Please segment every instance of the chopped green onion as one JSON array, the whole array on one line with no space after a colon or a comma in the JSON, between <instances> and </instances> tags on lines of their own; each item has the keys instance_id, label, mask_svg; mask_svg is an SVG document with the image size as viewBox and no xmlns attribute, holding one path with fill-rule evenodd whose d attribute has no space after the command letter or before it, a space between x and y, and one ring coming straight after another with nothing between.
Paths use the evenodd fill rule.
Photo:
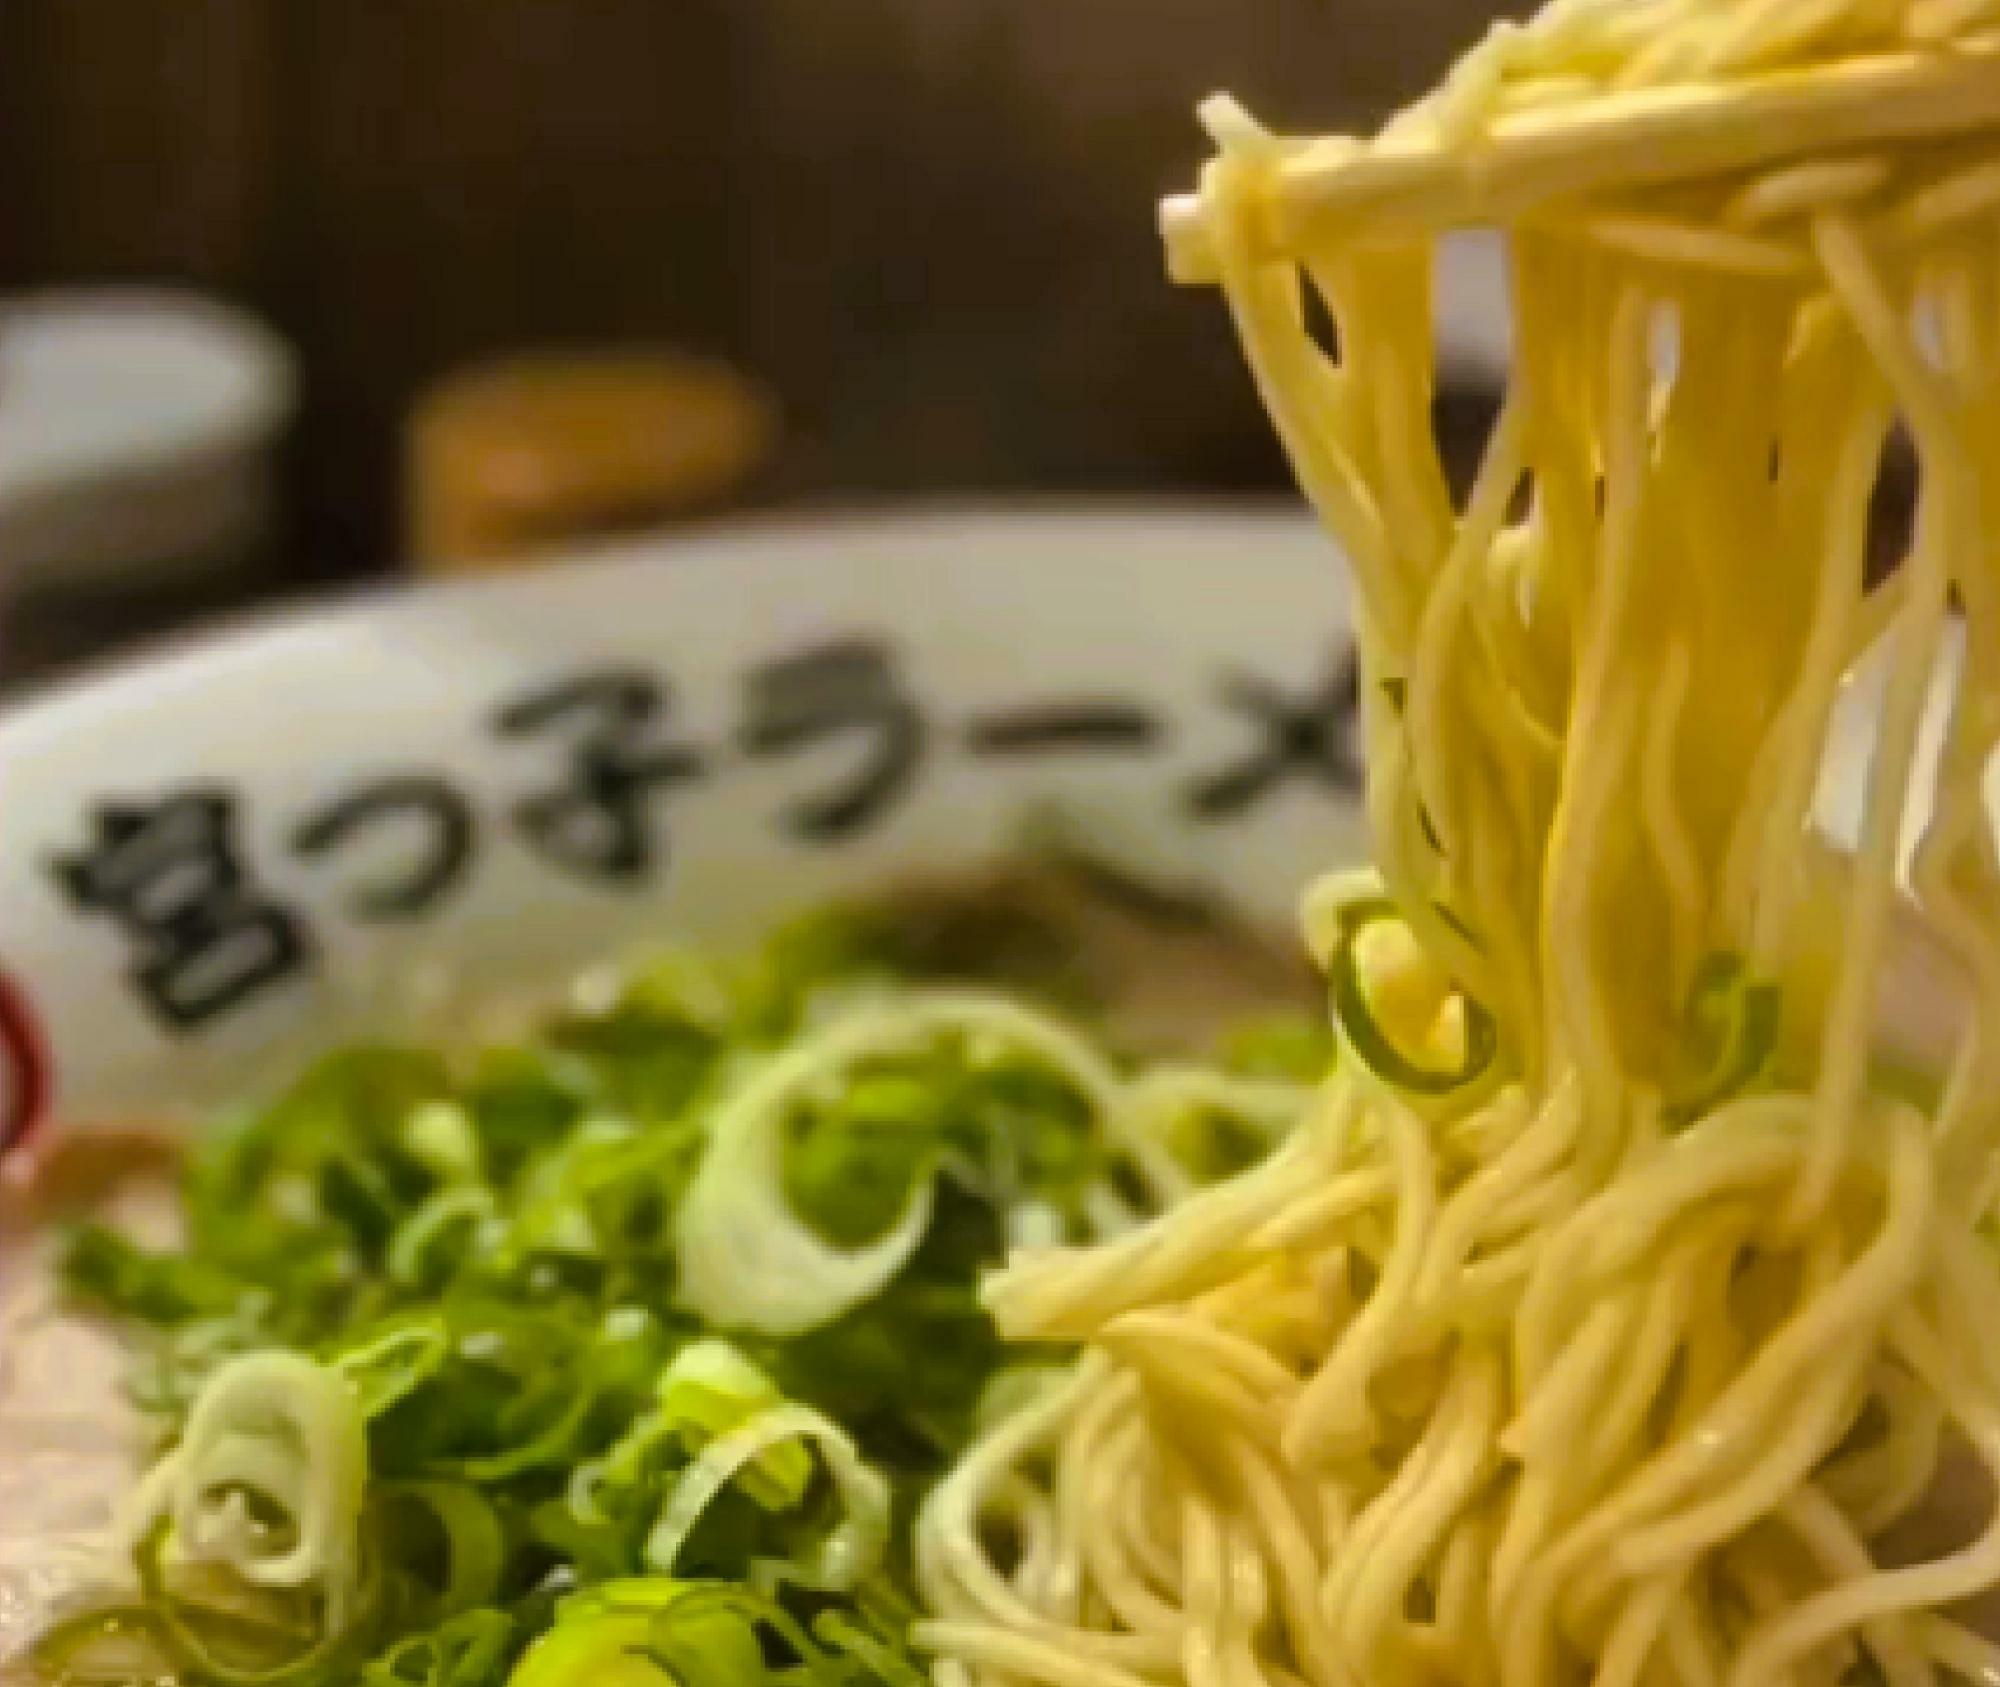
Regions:
<instances>
[{"instance_id":1,"label":"chopped green onion","mask_svg":"<svg viewBox=\"0 0 2000 1687\"><path fill-rule=\"evenodd\" d=\"M505 1612L488 1608L462 1612L433 1629L405 1637L363 1668L359 1687L496 1687L504 1679L518 1624Z\"/></svg>"},{"instance_id":2,"label":"chopped green onion","mask_svg":"<svg viewBox=\"0 0 2000 1687\"><path fill-rule=\"evenodd\" d=\"M172 1682L175 1662L172 1646L159 1614L146 1604L132 1604L89 1610L55 1624L38 1638L28 1655L32 1670L30 1681L50 1687L100 1687L111 1682Z\"/></svg>"},{"instance_id":3,"label":"chopped green onion","mask_svg":"<svg viewBox=\"0 0 2000 1687\"><path fill-rule=\"evenodd\" d=\"M1421 1064L1403 1052L1376 1018L1368 997L1359 951L1362 935L1374 924L1403 919L1392 901L1385 896L1366 896L1343 901L1335 911L1336 934L1327 966L1334 1013L1346 1046L1361 1065L1390 1087L1424 1097L1447 1096L1477 1082L1493 1068L1498 1054L1497 1027L1492 1017L1478 1002L1463 997L1465 1033L1464 1055L1456 1066L1442 1069Z\"/></svg>"},{"instance_id":4,"label":"chopped green onion","mask_svg":"<svg viewBox=\"0 0 2000 1687\"><path fill-rule=\"evenodd\" d=\"M363 1421L353 1392L340 1374L298 1355L267 1351L227 1361L205 1384L174 1451L154 1470L143 1491L154 1519L165 1526L161 1550L169 1561L215 1565L254 1589L312 1590L323 1604L330 1628L344 1628L361 1585L360 1522L369 1467Z\"/></svg>"},{"instance_id":5,"label":"chopped green onion","mask_svg":"<svg viewBox=\"0 0 2000 1687\"><path fill-rule=\"evenodd\" d=\"M163 1526L151 1530L134 1552L140 1590L179 1671L217 1687L314 1687L337 1680L363 1644L359 1628L335 1617L323 1599L304 1592L272 1593L212 1574L192 1575L169 1561L169 1531Z\"/></svg>"},{"instance_id":6,"label":"chopped green onion","mask_svg":"<svg viewBox=\"0 0 2000 1687\"><path fill-rule=\"evenodd\" d=\"M711 1687L751 1687L765 1680L766 1670L755 1627L729 1606L698 1600L694 1585L662 1577L609 1582L563 1602L553 1627L532 1645L509 1680L509 1687Z\"/></svg>"},{"instance_id":7,"label":"chopped green onion","mask_svg":"<svg viewBox=\"0 0 2000 1687\"><path fill-rule=\"evenodd\" d=\"M352 1388L363 1419L374 1419L402 1400L437 1373L445 1361L451 1341L442 1316L426 1310L396 1315L345 1340L328 1352L325 1360Z\"/></svg>"},{"instance_id":8,"label":"chopped green onion","mask_svg":"<svg viewBox=\"0 0 2000 1687\"><path fill-rule=\"evenodd\" d=\"M147 1251L107 1226L87 1223L70 1234L62 1254L61 1273L67 1291L125 1317L160 1325L179 1325L198 1318L226 1315L245 1300L245 1286L228 1272L198 1258Z\"/></svg>"},{"instance_id":9,"label":"chopped green onion","mask_svg":"<svg viewBox=\"0 0 2000 1687\"><path fill-rule=\"evenodd\" d=\"M445 1480L408 1480L383 1484L375 1499L377 1527L391 1538L400 1539L397 1530L412 1530L412 1511L430 1519L441 1547L436 1602L440 1615L450 1617L488 1605L500 1592L509 1546L506 1527L492 1502L468 1483Z\"/></svg>"},{"instance_id":10,"label":"chopped green onion","mask_svg":"<svg viewBox=\"0 0 2000 1687\"><path fill-rule=\"evenodd\" d=\"M1689 991L1676 1058L1665 1088L1665 1113L1670 1121L1687 1122L1746 1089L1766 1071L1777 1046L1781 1000L1776 984L1752 980L1740 955L1715 951L1701 962Z\"/></svg>"},{"instance_id":11,"label":"chopped green onion","mask_svg":"<svg viewBox=\"0 0 2000 1687\"><path fill-rule=\"evenodd\" d=\"M818 1448L842 1501L843 1517L819 1542L792 1555L788 1573L801 1584L834 1591L850 1589L878 1567L888 1544L892 1495L882 1476L867 1464L846 1432L823 1414L801 1405L781 1405L759 1414L708 1445L677 1482L644 1547L647 1564L663 1572L673 1571L691 1532L714 1499L743 1469L785 1443L811 1443Z\"/></svg>"}]
</instances>

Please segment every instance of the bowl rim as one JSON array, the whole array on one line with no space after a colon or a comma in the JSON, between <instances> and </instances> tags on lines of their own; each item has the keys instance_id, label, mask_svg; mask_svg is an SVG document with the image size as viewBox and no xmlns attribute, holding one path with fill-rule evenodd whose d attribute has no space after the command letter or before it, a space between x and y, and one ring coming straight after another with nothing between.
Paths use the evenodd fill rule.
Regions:
<instances>
[{"instance_id":1,"label":"bowl rim","mask_svg":"<svg viewBox=\"0 0 2000 1687\"><path fill-rule=\"evenodd\" d=\"M783 559L764 566L803 567L816 545L853 547L870 536L893 533L905 539L932 528L963 538L969 528L996 535L1015 528L1027 539L1067 529L1209 528L1223 535L1258 537L1316 526L1308 508L1289 494L1075 494L967 498L951 496L790 506L725 516L713 521L559 548L535 564L499 572L441 577L390 575L309 588L207 617L185 627L147 635L24 684L0 700L0 741L49 728L61 714L131 688L196 674L204 665L306 632L350 631L369 622L448 605L498 604L518 598L517 614L550 597L603 592L620 577L646 567L711 568L760 556ZM1329 569L1338 568L1338 552L1328 538Z\"/></svg>"}]
</instances>

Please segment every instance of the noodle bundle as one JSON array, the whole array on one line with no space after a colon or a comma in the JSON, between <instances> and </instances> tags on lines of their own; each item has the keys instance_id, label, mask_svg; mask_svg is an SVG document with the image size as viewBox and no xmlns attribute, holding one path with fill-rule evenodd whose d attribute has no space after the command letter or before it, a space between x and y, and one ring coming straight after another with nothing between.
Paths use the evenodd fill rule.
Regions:
<instances>
[{"instance_id":1,"label":"noodle bundle","mask_svg":"<svg viewBox=\"0 0 2000 1687\"><path fill-rule=\"evenodd\" d=\"M1183 275L1219 282L1294 470L1357 576L1375 874L1336 877L1307 898L1306 933L1327 974L1342 1056L1297 1133L1267 1162L1102 1245L1021 1251L987 1291L1004 1334L1084 1344L1077 1368L996 1426L934 1493L919 1524L919 1570L942 1680L988 1687L1175 1687L1918 1684L2000 1679L2000 1651L1955 1606L2000 1585L2000 1257L1991 1234L2000 1085L2000 866L1982 792L2000 721L2000 263L2000 7L1971 0L1558 0L1526 25L1502 27L1376 141L1287 141L1218 100L1207 112L1221 152L1167 227ZM1433 239L1455 221L1498 221L1511 248L1514 377L1475 484L1454 502L1431 427ZM1966 999L1944 1070L1907 1070L1873 1036L1905 883ZM1852 863L1836 871L1811 822L1838 697L1868 659L1882 663L1883 696ZM1919 490L1909 555L1870 591L1865 556L1877 481L1899 434L1914 448ZM1932 674L1959 640L1929 812L1910 815ZM1941 1471L1973 1493L1969 1528L1927 1524Z\"/></svg>"}]
</instances>

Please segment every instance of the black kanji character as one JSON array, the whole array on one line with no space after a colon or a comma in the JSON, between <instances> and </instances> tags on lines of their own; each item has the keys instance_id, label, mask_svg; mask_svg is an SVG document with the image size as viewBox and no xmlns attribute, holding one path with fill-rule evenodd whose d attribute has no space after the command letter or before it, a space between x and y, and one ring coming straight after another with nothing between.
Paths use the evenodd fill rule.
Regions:
<instances>
[{"instance_id":1,"label":"black kanji character","mask_svg":"<svg viewBox=\"0 0 2000 1687\"><path fill-rule=\"evenodd\" d=\"M244 869L234 840L235 798L218 788L189 787L152 804L107 802L94 810L95 842L90 848L51 863L55 880L77 907L112 917L139 950L130 974L143 1002L170 1032L187 1032L300 969L310 958L310 940L296 914L255 887Z\"/></svg>"},{"instance_id":2,"label":"black kanji character","mask_svg":"<svg viewBox=\"0 0 2000 1687\"><path fill-rule=\"evenodd\" d=\"M830 842L861 828L880 815L907 786L921 762L925 738L923 714L900 684L890 651L876 641L854 638L831 641L771 661L754 670L748 678L748 713L740 734L744 748L753 755L779 754L831 738L850 737L866 749L851 779L826 794L800 799L789 806L784 821L796 834L815 842Z\"/></svg>"},{"instance_id":3,"label":"black kanji character","mask_svg":"<svg viewBox=\"0 0 2000 1687\"><path fill-rule=\"evenodd\" d=\"M1001 756L1076 753L1143 753L1156 749L1163 735L1158 716L1136 705L1105 700L1088 699L1011 707L986 712L974 718L967 731L968 743L976 755Z\"/></svg>"},{"instance_id":4,"label":"black kanji character","mask_svg":"<svg viewBox=\"0 0 2000 1687\"><path fill-rule=\"evenodd\" d=\"M700 754L684 746L658 743L653 729L670 706L670 689L645 673L620 669L570 678L504 705L494 717L498 732L510 738L529 737L572 722L568 783L520 800L512 813L533 846L557 865L589 877L620 884L646 878L656 862L649 803L656 792L698 778L706 767Z\"/></svg>"},{"instance_id":5,"label":"black kanji character","mask_svg":"<svg viewBox=\"0 0 2000 1687\"><path fill-rule=\"evenodd\" d=\"M415 841L408 868L382 875L356 889L348 905L363 920L395 920L413 917L427 910L459 881L471 861L474 842L474 817L469 799L443 777L430 773L387 776L337 797L313 811L296 828L291 842L296 853L311 858L342 847L356 834L387 826L406 820L405 835Z\"/></svg>"},{"instance_id":6,"label":"black kanji character","mask_svg":"<svg viewBox=\"0 0 2000 1687\"><path fill-rule=\"evenodd\" d=\"M1359 674L1354 655L1350 648L1307 697L1295 698L1270 680L1238 674L1224 683L1223 698L1231 708L1259 725L1261 741L1246 757L1193 783L1187 794L1188 807L1201 819L1218 819L1237 815L1291 777L1302 775L1328 790L1351 795L1361 789L1362 767L1353 735L1359 712Z\"/></svg>"}]
</instances>

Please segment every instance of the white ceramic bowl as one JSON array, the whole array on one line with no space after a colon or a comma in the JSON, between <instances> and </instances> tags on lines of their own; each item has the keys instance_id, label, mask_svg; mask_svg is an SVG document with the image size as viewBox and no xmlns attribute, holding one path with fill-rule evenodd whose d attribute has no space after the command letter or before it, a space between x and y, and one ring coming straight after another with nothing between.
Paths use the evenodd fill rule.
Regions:
<instances>
[{"instance_id":1,"label":"white ceramic bowl","mask_svg":"<svg viewBox=\"0 0 2000 1687\"><path fill-rule=\"evenodd\" d=\"M1284 919L1307 876L1362 846L1344 585L1335 551L1305 517L1184 506L1080 506L767 523L633 546L531 576L401 592L264 622L42 697L0 718L0 1029L7 1047L3 1139L240 1095L314 1042L423 1011L426 995L504 992L667 937L739 942L785 909L913 867L967 866L1005 851L1027 815L1053 804L1113 856L1166 878L1207 881L1256 914Z\"/></svg>"}]
</instances>

